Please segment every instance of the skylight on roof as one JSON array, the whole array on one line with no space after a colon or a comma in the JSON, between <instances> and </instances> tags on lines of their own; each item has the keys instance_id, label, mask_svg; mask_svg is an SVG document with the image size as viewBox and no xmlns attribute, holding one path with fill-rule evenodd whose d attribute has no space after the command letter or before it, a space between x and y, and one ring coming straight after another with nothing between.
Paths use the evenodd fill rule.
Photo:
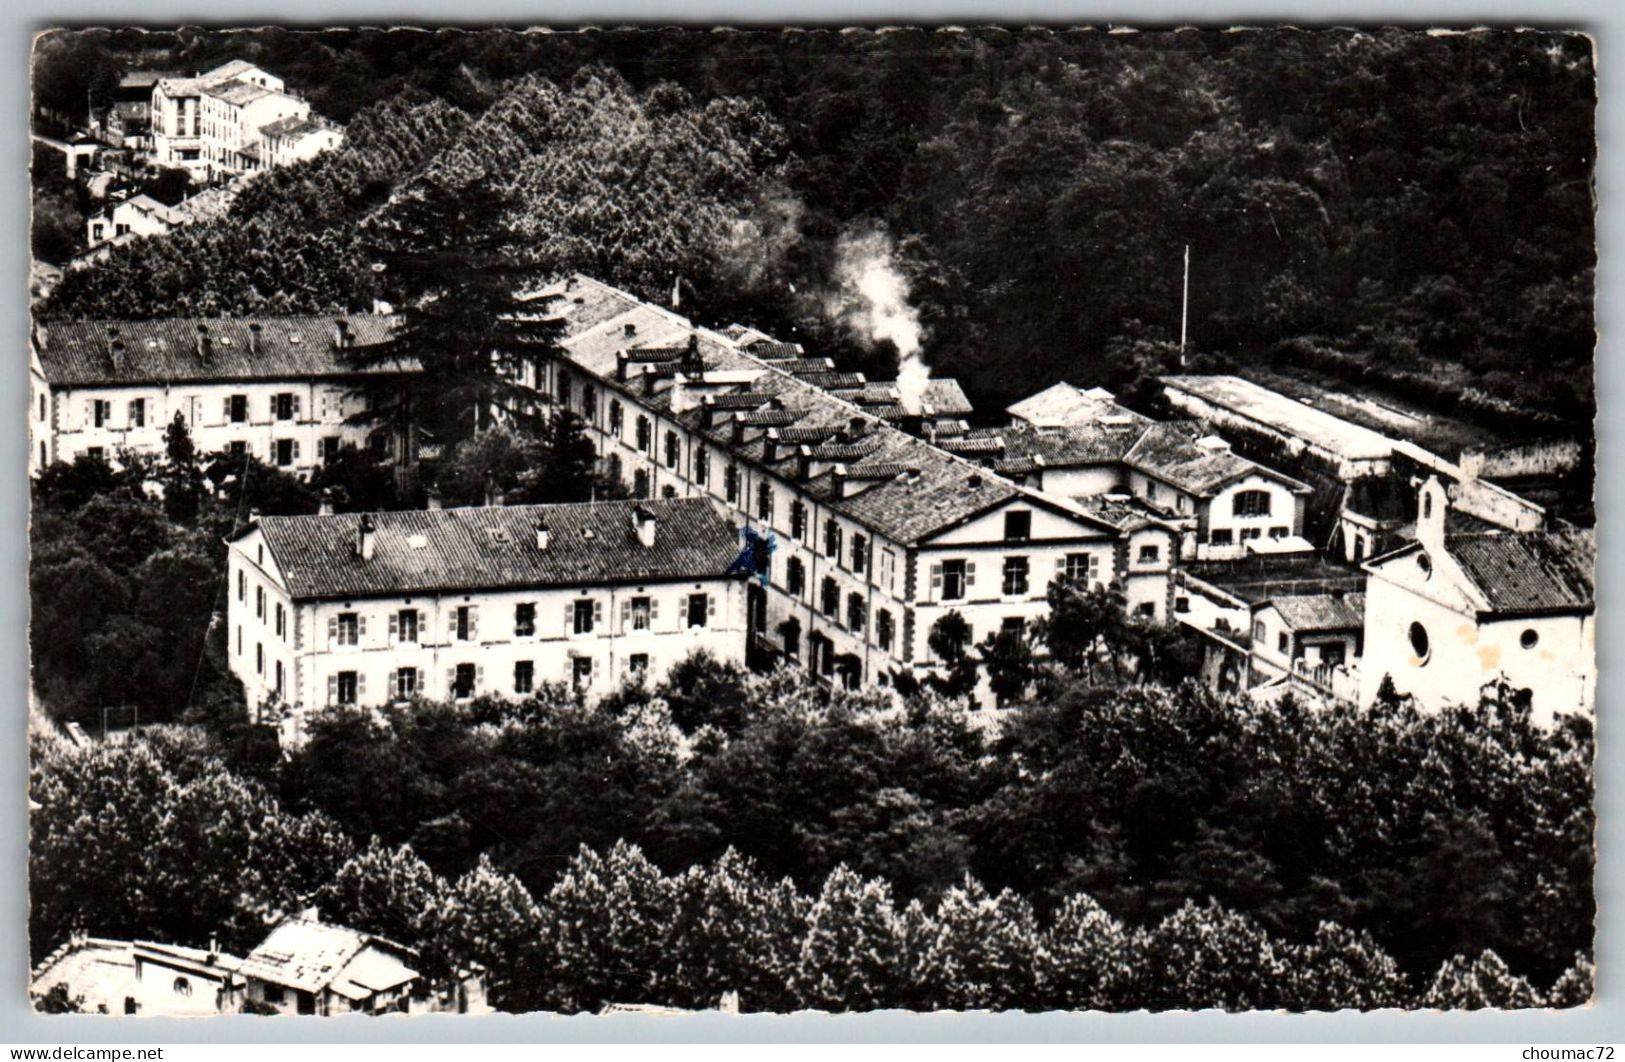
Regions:
<instances>
[{"instance_id":1,"label":"skylight on roof","mask_svg":"<svg viewBox=\"0 0 1625 1062\"><path fill-rule=\"evenodd\" d=\"M427 537L422 534L415 534L408 537L408 544L410 548L417 549L422 549L427 547Z\"/></svg>"},{"instance_id":2,"label":"skylight on roof","mask_svg":"<svg viewBox=\"0 0 1625 1062\"><path fill-rule=\"evenodd\" d=\"M299 332L290 332L288 338L290 343L297 344L301 342L302 337Z\"/></svg>"}]
</instances>

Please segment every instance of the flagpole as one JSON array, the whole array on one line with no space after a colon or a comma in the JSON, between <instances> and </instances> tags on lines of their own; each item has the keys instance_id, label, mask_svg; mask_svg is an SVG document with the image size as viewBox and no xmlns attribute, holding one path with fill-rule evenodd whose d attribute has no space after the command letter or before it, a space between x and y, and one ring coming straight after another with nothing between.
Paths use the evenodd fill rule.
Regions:
<instances>
[{"instance_id":1,"label":"flagpole","mask_svg":"<svg viewBox=\"0 0 1625 1062\"><path fill-rule=\"evenodd\" d=\"M1180 349L1180 357L1181 367L1185 367L1185 355L1187 343L1190 266L1190 246L1187 242L1184 249L1184 272L1182 306Z\"/></svg>"}]
</instances>

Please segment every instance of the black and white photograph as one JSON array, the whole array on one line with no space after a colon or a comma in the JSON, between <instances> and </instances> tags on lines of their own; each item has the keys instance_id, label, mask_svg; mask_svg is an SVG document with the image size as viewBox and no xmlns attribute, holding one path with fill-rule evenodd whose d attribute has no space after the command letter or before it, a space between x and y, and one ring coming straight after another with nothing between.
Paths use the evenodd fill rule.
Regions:
<instances>
[{"instance_id":1,"label":"black and white photograph","mask_svg":"<svg viewBox=\"0 0 1625 1062\"><path fill-rule=\"evenodd\" d=\"M30 52L28 348L26 430L28 683L27 801L27 1006L40 1013L143 1017L568 1014L1566 1010L1591 1004L1595 979L1597 42L1577 28L1048 25L300 26L41 24Z\"/></svg>"}]
</instances>

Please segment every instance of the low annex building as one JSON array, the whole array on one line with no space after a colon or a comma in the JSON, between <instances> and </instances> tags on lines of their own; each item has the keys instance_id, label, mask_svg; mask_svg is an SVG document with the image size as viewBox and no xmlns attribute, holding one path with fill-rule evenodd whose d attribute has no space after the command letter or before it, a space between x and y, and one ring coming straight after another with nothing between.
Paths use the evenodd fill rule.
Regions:
<instances>
[{"instance_id":1,"label":"low annex building","mask_svg":"<svg viewBox=\"0 0 1625 1062\"><path fill-rule=\"evenodd\" d=\"M741 552L736 528L711 500L693 498L539 506L494 506L338 515L274 516L253 520L229 541L228 656L252 704L282 706L295 741L304 712L329 705L376 705L421 696L458 701L489 693L522 698L549 681L597 695L640 673L656 681L671 666L700 648L725 661L743 660L745 614L741 582L725 573Z\"/></svg>"},{"instance_id":2,"label":"low annex building","mask_svg":"<svg viewBox=\"0 0 1625 1062\"><path fill-rule=\"evenodd\" d=\"M364 314L333 318L290 317L249 320L179 318L138 321L83 321L39 324L33 330L30 366L30 472L36 474L52 462L90 454L115 462L123 451L153 455L163 453L165 429L179 413L200 452L247 453L288 472L308 473L345 444L368 445L392 452L400 440L348 420L366 407L356 388L362 376L409 371L403 364L359 370L345 360L350 348L386 341L392 319Z\"/></svg>"},{"instance_id":3,"label":"low annex building","mask_svg":"<svg viewBox=\"0 0 1625 1062\"><path fill-rule=\"evenodd\" d=\"M1449 526L1450 496L1438 478L1431 478L1420 488L1415 541L1365 563L1368 579L1360 702L1370 704L1387 675L1398 693L1411 696L1425 709L1438 710L1453 704L1476 704L1484 684L1498 679L1529 700L1535 719L1549 723L1558 712L1595 711L1595 537L1591 530L1567 528L1551 530L1454 532Z\"/></svg>"}]
</instances>

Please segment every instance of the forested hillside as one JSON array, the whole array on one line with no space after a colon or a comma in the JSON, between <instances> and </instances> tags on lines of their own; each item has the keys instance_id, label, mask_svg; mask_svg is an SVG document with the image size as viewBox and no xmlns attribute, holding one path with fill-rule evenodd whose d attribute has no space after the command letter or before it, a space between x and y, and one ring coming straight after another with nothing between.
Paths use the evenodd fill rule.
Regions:
<instances>
[{"instance_id":1,"label":"forested hillside","mask_svg":"<svg viewBox=\"0 0 1625 1062\"><path fill-rule=\"evenodd\" d=\"M1191 246L1191 344L1220 363L1264 360L1286 340L1344 356L1334 374L1392 387L1391 370L1415 370L1450 384L1435 406L1472 391L1579 419L1591 410L1594 75L1590 41L1580 36L1504 31L1435 36L1412 31L1122 34L977 29L972 31L453 33L410 31L94 32L46 38L35 54L40 109L67 109L168 47L194 68L239 55L278 70L322 112L352 123L350 144L338 154L266 179L238 204L233 224L194 229L123 252L64 284L46 313L128 315L358 306L367 300L365 263L355 261L347 227L420 169L500 173L526 204L513 222L535 238L540 256L664 298L681 275L687 312L716 323L745 318L882 372L890 352L865 349L825 312L836 244L845 232L882 226L896 238L937 371L959 375L988 409L1056 380L1117 383L1136 370L1119 352L1178 337L1182 251Z\"/></svg>"}]
</instances>

